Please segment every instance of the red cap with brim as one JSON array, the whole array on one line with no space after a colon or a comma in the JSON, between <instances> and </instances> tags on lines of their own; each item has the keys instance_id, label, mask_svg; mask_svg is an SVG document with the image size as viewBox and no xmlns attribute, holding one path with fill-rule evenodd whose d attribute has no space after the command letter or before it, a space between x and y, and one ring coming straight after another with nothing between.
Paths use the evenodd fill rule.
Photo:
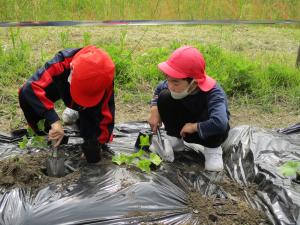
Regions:
<instances>
[{"instance_id":1,"label":"red cap with brim","mask_svg":"<svg viewBox=\"0 0 300 225\"><path fill-rule=\"evenodd\" d=\"M78 52L74 57L72 61L73 67L70 89L71 94L72 98L75 102L81 106L86 107L92 107L96 105L100 102L104 95L107 90L112 87L114 76L115 66L109 55L104 51L93 46L87 46Z\"/></svg>"},{"instance_id":2,"label":"red cap with brim","mask_svg":"<svg viewBox=\"0 0 300 225\"><path fill-rule=\"evenodd\" d=\"M76 103L83 107L92 107L96 105L100 102L103 97L105 93L105 90L97 91L99 92L92 94L94 95L82 95L82 91L78 88L75 87L78 86L79 86L82 81L72 81L73 84L72 84L70 89L72 98L73 98ZM73 85L74 83L78 83L74 85ZM92 81L91 83L93 83Z\"/></svg>"},{"instance_id":3,"label":"red cap with brim","mask_svg":"<svg viewBox=\"0 0 300 225\"><path fill-rule=\"evenodd\" d=\"M158 65L159 69L164 73L169 76L173 78L180 79L188 78L192 78L197 81L198 86L201 90L205 92L209 91L216 85L216 81L205 73L204 72L204 77L202 74L201 78L195 78L200 76L198 76L192 75L183 73L185 72L180 72L171 67L167 62L163 62L159 64Z\"/></svg>"}]
</instances>

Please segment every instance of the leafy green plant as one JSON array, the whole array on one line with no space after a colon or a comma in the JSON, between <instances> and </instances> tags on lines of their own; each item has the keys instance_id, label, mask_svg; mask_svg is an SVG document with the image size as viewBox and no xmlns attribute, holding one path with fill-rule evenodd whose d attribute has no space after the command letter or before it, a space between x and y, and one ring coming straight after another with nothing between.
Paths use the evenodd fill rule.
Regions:
<instances>
[{"instance_id":1,"label":"leafy green plant","mask_svg":"<svg viewBox=\"0 0 300 225\"><path fill-rule=\"evenodd\" d=\"M288 161L279 168L281 173L285 176L293 176L299 174L300 174L300 161Z\"/></svg>"},{"instance_id":2,"label":"leafy green plant","mask_svg":"<svg viewBox=\"0 0 300 225\"><path fill-rule=\"evenodd\" d=\"M157 166L159 166L162 161L160 157L157 154L153 153L148 154L148 153L143 150L139 150L138 152L130 154L124 154L122 153L118 155L113 156L112 159L113 162L119 165L125 164L128 166L135 166L144 172L150 173L151 171L151 165L153 164Z\"/></svg>"},{"instance_id":3,"label":"leafy green plant","mask_svg":"<svg viewBox=\"0 0 300 225\"><path fill-rule=\"evenodd\" d=\"M29 136L24 136L22 140L22 141L19 142L19 147L22 149L24 149L28 147L43 148L47 147L47 141L45 137L44 136L40 136L36 135L34 131L30 128L27 129L28 135ZM45 129L44 124L44 120L40 120L37 125L39 130L42 131L46 130Z\"/></svg>"}]
</instances>

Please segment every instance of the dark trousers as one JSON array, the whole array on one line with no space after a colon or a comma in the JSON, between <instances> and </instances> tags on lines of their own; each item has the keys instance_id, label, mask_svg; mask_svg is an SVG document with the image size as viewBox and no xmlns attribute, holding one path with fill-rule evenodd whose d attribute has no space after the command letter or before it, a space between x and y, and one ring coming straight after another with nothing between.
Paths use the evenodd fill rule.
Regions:
<instances>
[{"instance_id":1,"label":"dark trousers","mask_svg":"<svg viewBox=\"0 0 300 225\"><path fill-rule=\"evenodd\" d=\"M163 90L159 95L157 104L160 115L165 127L166 131L169 136L174 136L180 138L180 132L183 127L186 123L192 123L204 121L208 119L208 115L207 110L202 112L196 109L200 107L197 102L197 96L193 96L191 95L181 100L176 100L172 98L169 90ZM199 133L187 134L183 141L190 143L194 143L202 145L206 147L214 148L220 146L226 139L228 135L229 125L227 130L224 134L220 135L212 136L202 140L198 134Z\"/></svg>"}]
</instances>

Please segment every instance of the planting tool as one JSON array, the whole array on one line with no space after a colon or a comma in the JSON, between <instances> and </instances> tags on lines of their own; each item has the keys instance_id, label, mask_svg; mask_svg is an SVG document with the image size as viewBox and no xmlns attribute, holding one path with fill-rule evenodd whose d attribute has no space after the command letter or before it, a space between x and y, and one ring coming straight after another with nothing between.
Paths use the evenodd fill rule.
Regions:
<instances>
[{"instance_id":1,"label":"planting tool","mask_svg":"<svg viewBox=\"0 0 300 225\"><path fill-rule=\"evenodd\" d=\"M57 147L53 147L54 145L53 141L52 143L51 151L51 155L47 160L46 164L47 172L48 176L55 177L62 177L65 175L64 158L63 156L59 156L58 152Z\"/></svg>"},{"instance_id":2,"label":"planting tool","mask_svg":"<svg viewBox=\"0 0 300 225\"><path fill-rule=\"evenodd\" d=\"M152 143L150 147L150 150L158 154L162 159L162 160L172 162L174 161L174 154L172 146L168 139L162 139L160 130L158 127L157 132L157 139L154 139L153 137Z\"/></svg>"}]
</instances>

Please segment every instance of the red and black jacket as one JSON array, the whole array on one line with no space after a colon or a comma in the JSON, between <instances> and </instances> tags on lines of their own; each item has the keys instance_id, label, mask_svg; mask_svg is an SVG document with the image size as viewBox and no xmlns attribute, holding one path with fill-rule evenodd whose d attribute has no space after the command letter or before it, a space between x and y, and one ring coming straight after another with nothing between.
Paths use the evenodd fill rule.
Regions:
<instances>
[{"instance_id":1,"label":"red and black jacket","mask_svg":"<svg viewBox=\"0 0 300 225\"><path fill-rule=\"evenodd\" d=\"M77 48L75 49L66 49L57 53L53 59L49 61L41 68L29 78L27 82L20 88L19 95L21 108L25 111L22 102L25 101L27 105L29 105L34 114L41 118L45 118L48 123L51 124L59 120L59 117L54 109L54 102L61 99L67 107L71 108L79 112L79 124L81 136L85 139L98 139L101 144L108 142L112 139L112 133L114 126L115 109L113 85L105 94L101 101L96 106L84 109L73 101L70 92L70 85L68 82L68 77L70 74L70 64L74 56L81 48ZM30 126L35 121L29 121L28 117L25 116Z\"/></svg>"}]
</instances>

